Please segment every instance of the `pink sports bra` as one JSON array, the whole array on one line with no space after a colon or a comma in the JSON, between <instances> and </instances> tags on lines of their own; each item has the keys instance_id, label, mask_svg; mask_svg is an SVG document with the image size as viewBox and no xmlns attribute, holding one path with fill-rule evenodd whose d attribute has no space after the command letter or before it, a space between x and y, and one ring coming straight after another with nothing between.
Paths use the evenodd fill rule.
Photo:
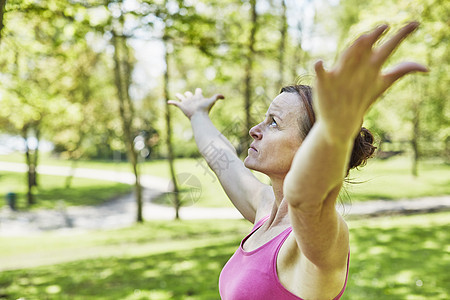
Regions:
<instances>
[{"instance_id":1,"label":"pink sports bra","mask_svg":"<svg viewBox=\"0 0 450 300\"><path fill-rule=\"evenodd\" d=\"M279 281L276 269L277 257L280 249L282 245L292 231L290 226L277 236L265 244L254 250L248 252L243 250L243 243L269 218L267 216L256 223L252 231L241 242L240 246L223 268L219 278L219 290L222 300L264 300L268 299L285 300L304 300L289 291ZM349 267L349 259L348 257L346 279L342 291L332 300L337 300L341 298L346 287Z\"/></svg>"}]
</instances>

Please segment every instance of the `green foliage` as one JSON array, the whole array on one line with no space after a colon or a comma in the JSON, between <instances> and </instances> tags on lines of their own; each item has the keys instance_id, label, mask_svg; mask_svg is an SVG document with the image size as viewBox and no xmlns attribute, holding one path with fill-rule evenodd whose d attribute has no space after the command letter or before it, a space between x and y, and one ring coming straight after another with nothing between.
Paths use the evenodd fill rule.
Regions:
<instances>
[{"instance_id":1,"label":"green foliage","mask_svg":"<svg viewBox=\"0 0 450 300\"><path fill-rule=\"evenodd\" d=\"M226 104L220 105L213 112L214 121L219 128L226 129L243 119L244 65L248 54L246 48L250 27L249 2L229 1L143 1L133 6L121 6L121 1L89 1L68 3L59 0L41 2L7 1L4 36L1 48L2 91L0 116L2 131L18 134L26 123L41 127L42 138L50 139L66 157L112 157L112 150L124 151L115 102L115 90L112 75L113 64L110 44L111 18L121 10L128 25L126 34L135 39L153 38L170 40L172 44L170 51L174 63L170 66L171 95L200 86L207 95L220 92L226 96ZM404 141L410 140L411 120L416 117L412 112L415 106L420 112L420 125L421 153L429 155L443 155L448 152L449 103L446 91L449 60L447 25L444 20L449 5L436 0L420 1L362 1L347 0L332 4L322 1L318 7L310 3L288 3L288 34L285 59L285 84L295 83L297 77L311 71L312 58L318 53L308 53L302 49L302 39L329 29L329 36L336 39L336 27L341 31L337 44L340 49L358 34L382 22L388 22L395 26L409 19L420 19L422 28L400 48L399 54L421 61L429 66L432 71L428 76L413 80L407 80L389 93L372 111L366 123L382 136ZM258 123L268 103L278 92L278 45L280 37L281 3L268 2L258 5L258 29L256 37L253 79L254 85L254 106L251 111L253 122ZM154 77L146 94L134 99L139 116L135 121L137 127L158 132L160 139L164 138L165 124L157 120L162 117L160 78ZM182 115L176 114L174 132L175 147L176 156L198 156L188 124ZM228 135L236 146L248 130L242 123L237 129ZM152 144L152 157L164 157L166 150L157 144ZM166 37L160 36L164 26ZM309 19L320 23L307 24ZM315 6L315 17L310 13Z\"/></svg>"},{"instance_id":2,"label":"green foliage","mask_svg":"<svg viewBox=\"0 0 450 300\"><path fill-rule=\"evenodd\" d=\"M66 157L77 159L81 157L112 157L112 150L123 151L118 115L112 69L113 65L108 36L103 34L109 29L109 17L103 18L107 3L74 3L67 5L66 1L52 0L38 3L21 3L13 1L8 2L6 18L5 36L0 57L3 72L1 106L0 113L0 124L4 125L0 130L13 134L22 132L23 127L31 125L38 127L43 137L55 144L55 149ZM146 112L147 119L135 118L134 123L141 123L141 130L148 129L152 115Z\"/></svg>"},{"instance_id":3,"label":"green foliage","mask_svg":"<svg viewBox=\"0 0 450 300\"><path fill-rule=\"evenodd\" d=\"M256 25L251 21L251 2L233 0L217 1L137 1L132 5L123 1L23 1L7 0L0 50L0 132L20 134L26 139L32 137L43 138L55 143L55 151L65 158L112 158L125 152L123 138L125 126L121 126L114 76L112 32L123 21L123 35L128 40L129 62L127 89L132 98L136 114L130 123L133 137L143 131L148 132L145 142L152 158L167 158L167 150L161 141L165 140L164 108L161 67L156 63L162 59L158 50L149 52L154 66L145 66L150 72L143 75L131 67L139 64L132 51L147 41L156 49L165 43L169 53L170 99L175 93L202 87L205 95L221 93L227 98L215 106L211 113L214 124L226 135L240 152L248 146L242 142L249 129L245 121L245 66L253 56L251 123L256 124L261 120L270 102L279 91L280 30L283 19L281 1L258 1ZM390 141L399 144L419 144L414 148L423 157L440 156L450 160L450 112L448 95L449 69L448 16L449 4L438 0L365 1L345 0L338 1L287 1L287 34L284 57L284 84L296 83L298 76L312 74L312 61L318 56L333 57L335 50L327 45L328 37L341 49L359 34L385 21L396 28L407 20L418 19L423 25L398 50L391 60L393 65L400 58L422 62L430 67L431 72L424 76L410 76L399 83L370 111L365 124L376 132L385 145ZM174 152L177 157L199 157L189 123L179 110L172 107ZM257 28L253 55L249 49L249 35L254 24ZM323 44L310 48L305 47L316 35ZM370 192L371 197L405 194ZM438 181L438 192L446 192L445 182ZM139 80L138 76L150 76Z\"/></svg>"},{"instance_id":4,"label":"green foliage","mask_svg":"<svg viewBox=\"0 0 450 300\"><path fill-rule=\"evenodd\" d=\"M218 299L218 276L223 266L238 246L241 239L251 227L248 222L240 220L215 220L207 221L154 222L126 229L87 233L66 237L54 234L16 238L0 238L0 261L23 258L29 265L35 264L28 252L39 253L36 259L45 264L44 258L50 255L58 257L60 264L0 272L0 293L7 298L84 299L88 297L92 299ZM392 218L386 217L369 220L350 221L351 247L349 282L344 297L350 299L449 299L448 257L445 246L450 243L450 229L447 221L450 216L449 212L443 213ZM11 249L18 249L16 257ZM68 260L72 262L61 263Z\"/></svg>"},{"instance_id":5,"label":"green foliage","mask_svg":"<svg viewBox=\"0 0 450 300\"><path fill-rule=\"evenodd\" d=\"M215 106L210 114L214 123L220 130L225 131L228 138L239 152L249 145L240 145L243 136L248 136L248 129L245 123L244 95L245 91L245 68L249 54L248 49L248 41L252 24L250 13L250 2L228 1L200 1L197 5L197 14L204 16L205 12L216 27L212 29L214 41L208 45L212 48L207 52L203 51L197 46L191 43L185 46L175 43L170 72L171 76L171 98L177 92L192 91L197 87L201 87L205 95L220 93L224 95L226 99ZM259 123L263 117L271 100L277 95L281 87L278 86L278 47L280 36L279 30L281 17L280 3L267 3L258 9L257 24L258 28L255 43L255 53L253 58L252 85L252 107L250 112L252 124ZM189 123L181 113L177 111L174 115L174 137L175 151L178 156L191 157L198 154L192 135ZM299 73L292 74L291 69L298 69L308 64L307 54L300 61L297 56L286 55L285 64L286 73L285 84L294 83ZM303 51L298 45L298 39L294 37L287 37L286 53L299 52L303 55ZM207 34L206 27L212 24L199 26L198 29L190 28L199 36Z\"/></svg>"},{"instance_id":6,"label":"green foliage","mask_svg":"<svg viewBox=\"0 0 450 300\"><path fill-rule=\"evenodd\" d=\"M399 1L362 1L347 0L341 1L338 26L341 30L341 41L341 48L355 38L356 35L383 23L388 23L393 28L384 39L389 38L403 24L414 19L421 23L419 29L401 45L397 51L389 61L391 66L402 61L416 61L429 67L430 72L424 76L416 75L410 75L402 80L386 93L382 100L373 107L366 119L367 126L377 132L382 140L415 142L419 144L418 151L421 156L439 156L448 159L449 153L450 103L448 93L450 59L449 52L447 17L450 7L448 2L436 0L418 1L405 0Z\"/></svg>"}]
</instances>

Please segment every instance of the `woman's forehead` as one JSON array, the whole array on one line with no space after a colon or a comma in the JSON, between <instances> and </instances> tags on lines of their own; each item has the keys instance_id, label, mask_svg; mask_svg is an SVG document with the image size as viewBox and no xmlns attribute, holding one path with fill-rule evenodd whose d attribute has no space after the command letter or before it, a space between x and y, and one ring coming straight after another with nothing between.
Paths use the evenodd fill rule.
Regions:
<instances>
[{"instance_id":1,"label":"woman's forehead","mask_svg":"<svg viewBox=\"0 0 450 300\"><path fill-rule=\"evenodd\" d=\"M295 113L297 113L300 108L300 105L299 96L293 93L288 93L284 92L280 94L273 100L268 109L268 114L272 114L285 115L289 114L290 112Z\"/></svg>"}]
</instances>

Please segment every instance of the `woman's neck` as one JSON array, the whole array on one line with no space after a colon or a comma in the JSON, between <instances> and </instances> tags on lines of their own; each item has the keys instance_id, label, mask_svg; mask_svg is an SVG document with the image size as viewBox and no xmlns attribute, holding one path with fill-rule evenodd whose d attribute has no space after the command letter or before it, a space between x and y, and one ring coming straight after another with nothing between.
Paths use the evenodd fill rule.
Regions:
<instances>
[{"instance_id":1,"label":"woman's neck","mask_svg":"<svg viewBox=\"0 0 450 300\"><path fill-rule=\"evenodd\" d=\"M283 190L284 177L280 178L281 177L271 177L271 181L275 199L271 214L267 222L269 226L279 224L284 222L288 216L288 207L286 202L284 201Z\"/></svg>"},{"instance_id":2,"label":"woman's neck","mask_svg":"<svg viewBox=\"0 0 450 300\"><path fill-rule=\"evenodd\" d=\"M283 188L284 178L271 178L271 181L273 190L275 197L275 204L277 208L281 205L283 198Z\"/></svg>"}]
</instances>

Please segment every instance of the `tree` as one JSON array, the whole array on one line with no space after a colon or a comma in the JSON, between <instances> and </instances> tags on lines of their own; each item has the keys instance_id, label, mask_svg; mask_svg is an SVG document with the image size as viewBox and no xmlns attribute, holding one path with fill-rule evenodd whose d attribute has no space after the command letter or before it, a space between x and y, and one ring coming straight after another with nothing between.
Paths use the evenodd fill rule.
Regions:
<instances>
[{"instance_id":1,"label":"tree","mask_svg":"<svg viewBox=\"0 0 450 300\"><path fill-rule=\"evenodd\" d=\"M296 36L289 20L290 2L286 0L264 2L225 0L199 0L194 3L179 0L130 2L117 0L99 1L91 0L70 2L59 0L25 2L10 0L7 5L8 18L0 56L5 72L2 76L3 96L1 112L3 129L9 132L22 132L23 125L37 118L38 123L29 123L27 131L31 141L36 134L54 142L56 152L75 163L81 157L112 156L112 152L126 152L139 186L139 154L133 141L142 132L159 132L167 147L155 155L169 158L172 181L176 183L175 157L184 155L197 156L193 139L185 134L187 125L172 122L178 112L171 112L161 100L168 100L173 91L190 90L201 85L205 94L224 93L227 97L227 105L214 107L212 116L220 129L224 130L240 153L248 147L248 130L264 113L269 102L278 91L285 77L295 78L298 67L304 65L309 58L306 52L301 50L301 37ZM165 48L165 72L148 86L157 86L146 90L148 95L135 97L132 90L136 88L133 74L136 61L132 46L137 39L157 41ZM158 103L165 117L156 127L150 121L153 107L148 99ZM142 217L139 212L143 205L137 190L138 220ZM10 119L10 107L21 113ZM175 199L174 205L177 212L182 203ZM180 141L190 148L174 147ZM292 58L286 57L292 50Z\"/></svg>"},{"instance_id":2,"label":"tree","mask_svg":"<svg viewBox=\"0 0 450 300\"><path fill-rule=\"evenodd\" d=\"M166 144L168 152L168 160L171 177L171 181L173 186L173 192L172 190L173 199L172 199L175 210L175 219L179 219L179 210L181 206L180 196L179 193L180 191L176 174L174 166L174 154L172 136L173 134L172 129L171 112L167 103L170 100L169 91L170 78L169 73L170 64L169 63L170 59L168 47L170 47L170 43L167 39L167 37L163 38L165 46L164 55L164 59L166 66L164 73L164 93L165 111L166 133Z\"/></svg>"},{"instance_id":3,"label":"tree","mask_svg":"<svg viewBox=\"0 0 450 300\"><path fill-rule=\"evenodd\" d=\"M212 47L214 47L215 41L208 33L205 29L210 28L215 22L196 13L193 7L186 6L180 2L178 9L172 13L169 12L168 6L168 2L164 0L164 6L158 15L164 24L161 40L164 46L164 57L165 67L163 77L163 97L165 109L166 139L167 155L173 188L172 194L173 198L172 201L175 211L175 219L179 219L179 210L182 204L180 194L180 189L177 176L174 165L174 152L172 122L171 111L167 102L170 98L169 94L171 78L171 56L176 55L178 48L187 47L195 47L202 52L210 56ZM189 12L183 14L182 10Z\"/></svg>"},{"instance_id":4,"label":"tree","mask_svg":"<svg viewBox=\"0 0 450 300\"><path fill-rule=\"evenodd\" d=\"M250 22L251 26L247 44L246 55L245 76L244 80L245 84L244 100L245 122L245 131L243 134L243 140L242 144L248 145L250 138L247 133L247 129L252 127L253 123L251 119L251 108L252 100L253 92L252 94L253 84L252 79L253 75L254 61L256 52L255 47L255 37L257 33L258 27L258 15L256 9L256 0L250 0L251 10L251 18ZM243 150L244 146L239 150Z\"/></svg>"},{"instance_id":5,"label":"tree","mask_svg":"<svg viewBox=\"0 0 450 300\"><path fill-rule=\"evenodd\" d=\"M33 190L37 185L38 144L45 124L45 120L51 112L49 104L58 98L56 91L53 89L52 82L56 80L61 73L51 73L48 68L58 60L49 55L49 47L47 42L55 43L58 41L52 38L58 34L57 30L49 34L45 27L30 14L27 25L23 13L12 10L7 10L8 20L2 46L3 71L4 69L2 84L5 94L2 100L0 115L9 124L8 128L10 132L20 134L25 142L25 160L28 166L27 179L28 184L27 201L29 206L34 204ZM26 24L30 30L21 30L20 37L15 28L26 28Z\"/></svg>"},{"instance_id":6,"label":"tree","mask_svg":"<svg viewBox=\"0 0 450 300\"><path fill-rule=\"evenodd\" d=\"M58 151L66 152L69 158L78 158L92 148L93 143L95 148L104 147L103 136L110 136L114 134L114 122L112 118L115 114L111 109L117 108L110 103L112 82L108 82L111 72L105 71L104 54L93 50L86 39L102 30L102 27L91 27L86 7L75 3L67 8L65 1L53 0L39 3L20 3L16 1L8 1L8 19L1 57L4 68L2 87L4 92L0 112L6 132L23 135L26 145L26 161L28 165L28 202L30 206L34 202L32 190L37 184L37 178L38 150L37 145L32 145L29 141L39 141L40 136L44 136L49 140L54 142ZM101 65L103 69L99 72L96 68ZM70 187L70 176L66 185Z\"/></svg>"},{"instance_id":7,"label":"tree","mask_svg":"<svg viewBox=\"0 0 450 300\"><path fill-rule=\"evenodd\" d=\"M196 55L203 55L209 57L213 56L214 49L217 45L214 34L214 28L215 22L210 16L206 16L196 12L196 8L181 1L174 3L165 1L161 7L156 7L148 13L158 18L163 26L158 38L162 43L164 50L164 59L165 65L162 83L163 88L162 91L164 103L165 129L165 142L167 150L167 156L173 190L171 194L172 198L171 201L175 209L175 218L179 219L179 210L182 205L180 194L181 190L177 181L177 176L174 164L176 148L174 146L174 142L172 118L172 113L167 103L170 98L170 93L171 85L175 78L174 74L180 71L184 66L182 51L188 48L190 49L195 48Z\"/></svg>"},{"instance_id":8,"label":"tree","mask_svg":"<svg viewBox=\"0 0 450 300\"><path fill-rule=\"evenodd\" d=\"M135 189L137 205L137 222L143 222L142 209L143 204L142 197L142 188L140 180L140 175L138 163L138 155L135 145L135 137L133 125L133 121L136 117L135 109L129 93L131 83L132 63L131 50L127 44L127 38L124 32L124 19L122 13L119 18L114 20L112 34L112 41L114 48L114 60L115 64L114 71L114 75L115 85L117 89L117 98L119 102L119 108L122 126L122 130L128 158L132 166L132 169L135 176Z\"/></svg>"},{"instance_id":9,"label":"tree","mask_svg":"<svg viewBox=\"0 0 450 300\"><path fill-rule=\"evenodd\" d=\"M287 7L286 6L286 0L281 0L282 8L281 13L280 24L281 22L280 31L279 53L279 79L278 86L281 87L284 85L284 75L283 77L284 70L285 60L284 62L284 57L286 46L287 28L288 30L286 11Z\"/></svg>"},{"instance_id":10,"label":"tree","mask_svg":"<svg viewBox=\"0 0 450 300\"><path fill-rule=\"evenodd\" d=\"M0 0L0 41L1 41L3 26L4 28L3 19L4 11L6 3L6 0Z\"/></svg>"}]
</instances>

